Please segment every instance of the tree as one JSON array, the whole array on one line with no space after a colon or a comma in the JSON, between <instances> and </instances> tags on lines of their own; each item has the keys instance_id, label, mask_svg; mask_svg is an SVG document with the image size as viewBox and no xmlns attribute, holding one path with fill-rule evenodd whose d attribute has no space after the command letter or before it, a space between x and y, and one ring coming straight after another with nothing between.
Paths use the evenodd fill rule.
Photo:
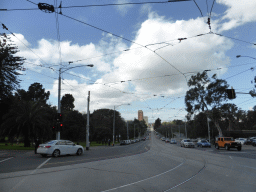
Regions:
<instances>
[{"instance_id":1,"label":"tree","mask_svg":"<svg viewBox=\"0 0 256 192\"><path fill-rule=\"evenodd\" d=\"M161 119L159 118L155 120L154 128L156 131L157 128L161 126Z\"/></svg>"},{"instance_id":2,"label":"tree","mask_svg":"<svg viewBox=\"0 0 256 192\"><path fill-rule=\"evenodd\" d=\"M10 97L8 96L12 95L12 91L18 88L19 86L19 82L18 75L22 74L18 72L24 70L22 66L24 62L24 58L17 56L13 56L18 52L18 48L12 44L11 44L11 39L4 34L0 36L0 50L1 48L0 55L0 98L1 102L4 98Z\"/></svg>"},{"instance_id":3,"label":"tree","mask_svg":"<svg viewBox=\"0 0 256 192\"><path fill-rule=\"evenodd\" d=\"M51 134L51 121L52 115L50 107L46 105L42 105L42 103L38 101L39 102L27 101L22 101L16 100L13 104L9 112L3 118L3 122L1 126L1 135L7 136L13 138L14 136L19 137L20 135L24 137L24 147L30 147L30 139L38 137L42 138L44 136L49 137Z\"/></svg>"},{"instance_id":4,"label":"tree","mask_svg":"<svg viewBox=\"0 0 256 192\"><path fill-rule=\"evenodd\" d=\"M74 104L75 99L74 98L72 95L73 94L66 94L62 97L61 102L61 108L63 112L63 110L68 111L72 111L74 108L75 107Z\"/></svg>"},{"instance_id":5,"label":"tree","mask_svg":"<svg viewBox=\"0 0 256 192\"><path fill-rule=\"evenodd\" d=\"M45 92L45 90L41 84L39 83L34 83L30 85L27 92L27 96L29 100L38 101L40 101L44 103L45 104L47 103L45 102L49 99L50 93L49 91Z\"/></svg>"},{"instance_id":6,"label":"tree","mask_svg":"<svg viewBox=\"0 0 256 192\"><path fill-rule=\"evenodd\" d=\"M218 123L218 121L220 118L217 112L218 111L218 107L220 107L222 102L227 100L227 95L226 90L228 87L228 85L226 81L221 79L217 79L215 73L210 79L208 76L206 71L205 71L201 73L197 73L196 75L192 76L188 82L188 86L191 87L186 93L185 99L186 109L187 111L190 115L196 112L203 112L206 110L208 111L207 115L213 120L218 130L220 135L222 135L222 132ZM214 109L214 112L210 113L208 112L212 109Z\"/></svg>"}]
</instances>

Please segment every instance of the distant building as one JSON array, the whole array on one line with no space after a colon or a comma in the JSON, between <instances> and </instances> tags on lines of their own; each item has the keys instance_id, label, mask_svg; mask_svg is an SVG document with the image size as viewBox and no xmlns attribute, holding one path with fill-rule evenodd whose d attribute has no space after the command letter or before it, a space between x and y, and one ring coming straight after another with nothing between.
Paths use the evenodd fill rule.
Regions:
<instances>
[{"instance_id":1,"label":"distant building","mask_svg":"<svg viewBox=\"0 0 256 192\"><path fill-rule=\"evenodd\" d=\"M144 116L143 118L147 126L148 126L148 116Z\"/></svg>"},{"instance_id":2,"label":"distant building","mask_svg":"<svg viewBox=\"0 0 256 192\"><path fill-rule=\"evenodd\" d=\"M143 121L143 112L144 111L140 110L138 112L138 119L139 121Z\"/></svg>"}]
</instances>

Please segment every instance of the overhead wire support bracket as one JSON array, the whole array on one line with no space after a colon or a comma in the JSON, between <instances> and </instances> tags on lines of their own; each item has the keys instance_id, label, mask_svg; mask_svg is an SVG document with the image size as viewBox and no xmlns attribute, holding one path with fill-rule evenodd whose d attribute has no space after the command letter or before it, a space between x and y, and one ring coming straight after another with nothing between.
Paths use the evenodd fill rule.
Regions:
<instances>
[{"instance_id":1,"label":"overhead wire support bracket","mask_svg":"<svg viewBox=\"0 0 256 192\"><path fill-rule=\"evenodd\" d=\"M51 13L55 12L54 6L52 5L50 5L46 3L38 3L38 8L43 11L47 13Z\"/></svg>"}]
</instances>

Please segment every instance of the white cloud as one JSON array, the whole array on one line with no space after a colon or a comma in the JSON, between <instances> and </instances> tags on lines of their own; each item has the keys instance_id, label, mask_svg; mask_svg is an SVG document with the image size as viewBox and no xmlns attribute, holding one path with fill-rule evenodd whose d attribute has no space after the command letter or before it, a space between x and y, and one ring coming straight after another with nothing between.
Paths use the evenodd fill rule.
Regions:
<instances>
[{"instance_id":1,"label":"white cloud","mask_svg":"<svg viewBox=\"0 0 256 192\"><path fill-rule=\"evenodd\" d=\"M227 10L226 10L224 15L222 18L222 20L224 20L221 30L229 30L244 24L250 22L256 21L256 11L255 13L256 7L256 1L250 0L217 0L217 3L227 6Z\"/></svg>"},{"instance_id":2,"label":"white cloud","mask_svg":"<svg viewBox=\"0 0 256 192\"><path fill-rule=\"evenodd\" d=\"M134 6L132 5L119 5L121 6L116 6L117 11L123 16L125 16L129 10ZM119 4L127 3L131 3L131 1L129 0L116 0L116 3Z\"/></svg>"}]
</instances>

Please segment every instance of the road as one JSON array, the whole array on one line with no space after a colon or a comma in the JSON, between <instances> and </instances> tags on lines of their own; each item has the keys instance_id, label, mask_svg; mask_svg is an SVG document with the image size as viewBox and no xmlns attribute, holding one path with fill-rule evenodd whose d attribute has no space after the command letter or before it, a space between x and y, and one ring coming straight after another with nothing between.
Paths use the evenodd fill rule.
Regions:
<instances>
[{"instance_id":1,"label":"road","mask_svg":"<svg viewBox=\"0 0 256 192\"><path fill-rule=\"evenodd\" d=\"M234 151L217 150L213 148L208 149L194 148L182 148L178 145L167 144L152 136L151 140L127 146L117 146L112 148L96 149L85 153L81 158L76 156L66 156L59 158L38 158L38 163L36 168L10 172L6 171L11 163L12 158L0 163L1 172L0 177L0 191L19 191L23 192L34 191L111 191L134 192L151 191L157 192L161 191L165 192L170 191L255 191L256 187L256 169L255 148L248 148L244 149L240 152L233 150ZM125 150L127 154L121 152ZM117 157L118 153L123 153ZM104 159L108 154L109 156Z\"/></svg>"}]
</instances>

